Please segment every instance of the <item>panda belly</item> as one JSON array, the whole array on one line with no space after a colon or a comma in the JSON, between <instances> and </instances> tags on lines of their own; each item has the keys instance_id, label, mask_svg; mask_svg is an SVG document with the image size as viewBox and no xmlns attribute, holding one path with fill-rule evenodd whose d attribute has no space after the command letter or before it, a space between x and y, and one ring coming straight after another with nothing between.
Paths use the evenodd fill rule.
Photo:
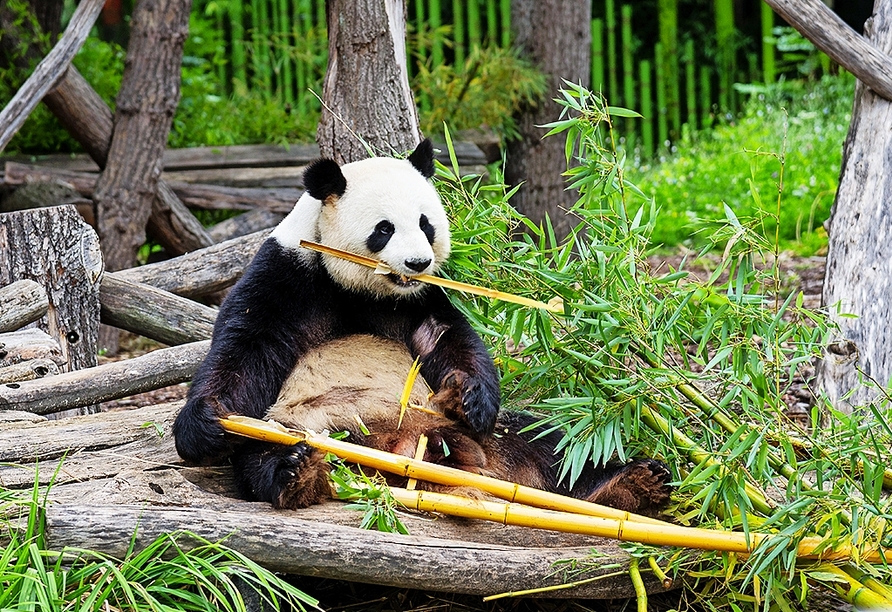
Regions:
<instances>
[{"instance_id":1,"label":"panda belly","mask_svg":"<svg viewBox=\"0 0 892 612\"><path fill-rule=\"evenodd\" d=\"M368 335L352 335L331 341L315 348L302 357L284 383L277 400L267 413L267 418L292 428L316 431L340 431L361 432L363 428L390 429L396 427L400 414L400 399L414 361L404 345L384 338ZM416 406L426 406L431 392L424 380L418 375L409 397L409 403Z\"/></svg>"}]
</instances>

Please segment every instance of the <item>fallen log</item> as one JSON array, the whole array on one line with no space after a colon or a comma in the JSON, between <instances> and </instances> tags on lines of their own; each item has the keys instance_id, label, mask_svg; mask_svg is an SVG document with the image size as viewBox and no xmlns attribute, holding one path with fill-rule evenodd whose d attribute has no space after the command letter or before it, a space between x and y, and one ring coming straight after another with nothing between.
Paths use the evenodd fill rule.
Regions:
<instances>
[{"instance_id":1,"label":"fallen log","mask_svg":"<svg viewBox=\"0 0 892 612\"><path fill-rule=\"evenodd\" d=\"M54 361L47 359L34 359L26 361L0 368L0 384L25 381L60 374L58 365Z\"/></svg>"},{"instance_id":2,"label":"fallen log","mask_svg":"<svg viewBox=\"0 0 892 612\"><path fill-rule=\"evenodd\" d=\"M241 276L264 240L268 237L270 229L236 238L168 260L115 272L114 277L121 280L146 284L183 297L194 298L218 292L234 284Z\"/></svg>"},{"instance_id":3,"label":"fallen log","mask_svg":"<svg viewBox=\"0 0 892 612\"><path fill-rule=\"evenodd\" d=\"M66 364L58 341L40 329L34 328L29 328L12 332L0 333L0 369L17 364L34 360L48 360L59 365Z\"/></svg>"},{"instance_id":4,"label":"fallen log","mask_svg":"<svg viewBox=\"0 0 892 612\"><path fill-rule=\"evenodd\" d=\"M207 340L154 351L132 359L115 362L35 380L0 385L0 409L12 409L39 414L49 414L72 408L87 406L176 384L190 380L209 349L211 341Z\"/></svg>"},{"instance_id":5,"label":"fallen log","mask_svg":"<svg viewBox=\"0 0 892 612\"><path fill-rule=\"evenodd\" d=\"M285 218L285 213L275 212L264 209L255 209L230 218L215 225L207 231L217 243L265 230L270 230L279 224Z\"/></svg>"},{"instance_id":6,"label":"fallen log","mask_svg":"<svg viewBox=\"0 0 892 612\"><path fill-rule=\"evenodd\" d=\"M53 87L64 75L72 60L85 41L104 4L103 0L85 0L78 4L64 33L48 55L40 62L26 81L0 113L0 151L2 151L23 124L33 110Z\"/></svg>"},{"instance_id":7,"label":"fallen log","mask_svg":"<svg viewBox=\"0 0 892 612\"><path fill-rule=\"evenodd\" d=\"M214 309L152 286L119 278L113 273L105 273L100 288L100 319L102 323L139 334L168 345L184 344L210 338L217 313Z\"/></svg>"},{"instance_id":8,"label":"fallen log","mask_svg":"<svg viewBox=\"0 0 892 612\"><path fill-rule=\"evenodd\" d=\"M32 280L20 280L0 288L0 332L14 331L41 318L47 313L49 306L48 298L45 290L40 284Z\"/></svg>"},{"instance_id":9,"label":"fallen log","mask_svg":"<svg viewBox=\"0 0 892 612\"><path fill-rule=\"evenodd\" d=\"M290 212L296 202L303 193L303 189L269 189L228 187L219 185L178 182L167 183L181 201L188 207L209 210L244 210L248 211L259 208L282 213ZM51 166L28 164L6 161L3 181L7 184L16 186L37 182L62 182L69 185L85 198L93 198L97 177L95 173L62 169Z\"/></svg>"}]
</instances>

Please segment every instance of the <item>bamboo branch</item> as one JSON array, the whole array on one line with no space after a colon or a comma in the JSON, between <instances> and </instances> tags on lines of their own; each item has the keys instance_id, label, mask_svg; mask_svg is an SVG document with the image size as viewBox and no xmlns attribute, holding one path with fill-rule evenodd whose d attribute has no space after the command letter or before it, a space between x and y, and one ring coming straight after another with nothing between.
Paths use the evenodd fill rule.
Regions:
<instances>
[{"instance_id":1,"label":"bamboo branch","mask_svg":"<svg viewBox=\"0 0 892 612\"><path fill-rule=\"evenodd\" d=\"M447 288L510 302L525 306L542 309L551 312L560 314L564 312L563 303L559 301L547 303L489 288L482 287L426 274L420 274L410 277L414 280ZM308 241L301 240L299 245L305 248L333 256L374 269L385 275L391 272L390 268L385 264L374 259L351 253L332 247Z\"/></svg>"}]
</instances>

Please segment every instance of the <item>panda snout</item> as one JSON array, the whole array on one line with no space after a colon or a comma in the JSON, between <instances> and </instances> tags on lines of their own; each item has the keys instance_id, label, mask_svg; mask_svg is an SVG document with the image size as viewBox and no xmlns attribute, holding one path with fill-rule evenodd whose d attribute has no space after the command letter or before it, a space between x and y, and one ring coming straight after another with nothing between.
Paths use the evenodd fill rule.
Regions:
<instances>
[{"instance_id":1,"label":"panda snout","mask_svg":"<svg viewBox=\"0 0 892 612\"><path fill-rule=\"evenodd\" d=\"M404 263L406 267L416 272L420 273L429 267L432 261L429 257L426 259L406 259Z\"/></svg>"}]
</instances>

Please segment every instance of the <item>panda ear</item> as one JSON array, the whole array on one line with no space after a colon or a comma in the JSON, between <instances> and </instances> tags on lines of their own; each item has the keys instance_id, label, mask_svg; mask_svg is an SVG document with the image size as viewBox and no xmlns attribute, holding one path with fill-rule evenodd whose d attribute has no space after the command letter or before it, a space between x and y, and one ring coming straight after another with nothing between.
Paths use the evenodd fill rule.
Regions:
<instances>
[{"instance_id":1,"label":"panda ear","mask_svg":"<svg viewBox=\"0 0 892 612\"><path fill-rule=\"evenodd\" d=\"M424 138L417 146L413 152L409 155L408 159L415 168L426 178L431 178L434 174L434 155L433 146L429 138Z\"/></svg>"},{"instance_id":2,"label":"panda ear","mask_svg":"<svg viewBox=\"0 0 892 612\"><path fill-rule=\"evenodd\" d=\"M340 197L344 194L347 185L346 180L338 164L330 159L323 158L314 161L305 169L303 180L306 191L315 199L325 202L332 196Z\"/></svg>"}]
</instances>

